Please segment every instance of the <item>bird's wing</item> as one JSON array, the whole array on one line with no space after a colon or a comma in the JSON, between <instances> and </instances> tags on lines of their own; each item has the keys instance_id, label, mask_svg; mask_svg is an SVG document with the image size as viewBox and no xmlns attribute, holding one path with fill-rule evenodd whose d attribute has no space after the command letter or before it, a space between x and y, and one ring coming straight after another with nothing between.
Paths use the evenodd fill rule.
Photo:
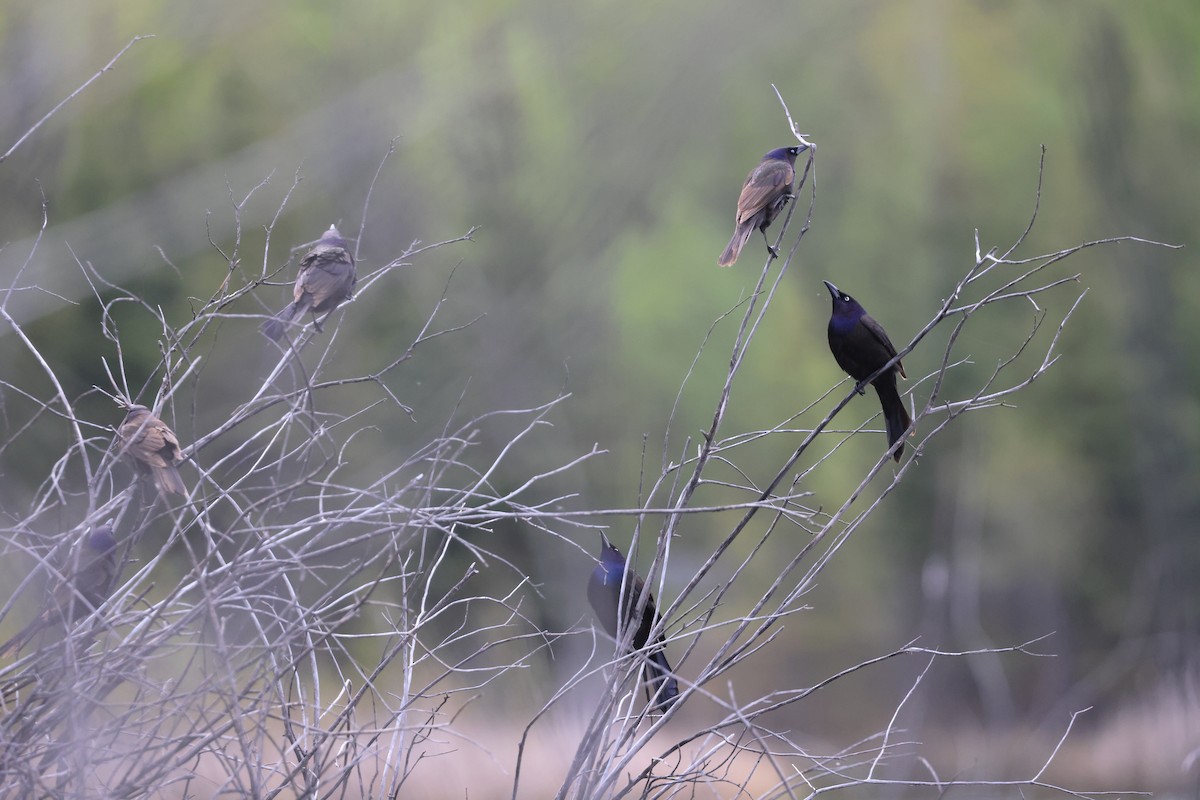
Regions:
<instances>
[{"instance_id":1,"label":"bird's wing","mask_svg":"<svg viewBox=\"0 0 1200 800\"><path fill-rule=\"evenodd\" d=\"M795 173L793 167L785 161L772 160L762 163L751 172L744 185L739 198L736 222L742 224L761 211L768 205L778 199L782 191L792 183Z\"/></svg>"},{"instance_id":2,"label":"bird's wing","mask_svg":"<svg viewBox=\"0 0 1200 800\"><path fill-rule=\"evenodd\" d=\"M344 256L345 260L349 261L349 255L344 249L322 246L318 246L306 253L300 262L297 274L294 293L296 302L300 300L301 295L305 292L313 293L313 281L320 281L322 275L336 268L336 263Z\"/></svg>"},{"instance_id":3,"label":"bird's wing","mask_svg":"<svg viewBox=\"0 0 1200 800\"><path fill-rule=\"evenodd\" d=\"M121 431L122 436L137 453L138 457L153 467L164 468L179 461L179 443L174 433L164 424L159 421L145 421L140 419L122 426Z\"/></svg>"},{"instance_id":4,"label":"bird's wing","mask_svg":"<svg viewBox=\"0 0 1200 800\"><path fill-rule=\"evenodd\" d=\"M158 446L154 449L165 461L167 465L173 465L182 460L179 442L173 431L160 421L157 425L153 426L151 437L148 441L152 441Z\"/></svg>"},{"instance_id":5,"label":"bird's wing","mask_svg":"<svg viewBox=\"0 0 1200 800\"><path fill-rule=\"evenodd\" d=\"M71 596L61 598L59 603L60 607L71 611L70 616L82 616L90 612L107 598L117 569L117 555L115 549L101 553L89 549L81 554L77 568L71 578L70 585L62 588ZM81 596L91 608L80 608L75 600Z\"/></svg>"},{"instance_id":6,"label":"bird's wing","mask_svg":"<svg viewBox=\"0 0 1200 800\"><path fill-rule=\"evenodd\" d=\"M645 586L645 582L640 576L631 573L627 580L627 594L626 613L632 614L637 601L641 595ZM655 612L655 604L653 594L649 593L647 598L646 609L651 612Z\"/></svg>"},{"instance_id":7,"label":"bird's wing","mask_svg":"<svg viewBox=\"0 0 1200 800\"><path fill-rule=\"evenodd\" d=\"M861 322L866 330L886 349L889 361L898 352L881 325L868 314L864 314L861 318ZM901 376L907 378L902 363L898 361L895 366Z\"/></svg>"},{"instance_id":8,"label":"bird's wing","mask_svg":"<svg viewBox=\"0 0 1200 800\"><path fill-rule=\"evenodd\" d=\"M315 269L329 271L344 275L345 267L353 267L353 257L345 248L330 246L323 246L314 249L305 255L300 264L300 272L304 273Z\"/></svg>"},{"instance_id":9,"label":"bird's wing","mask_svg":"<svg viewBox=\"0 0 1200 800\"><path fill-rule=\"evenodd\" d=\"M300 262L294 286L293 297L294 302L301 303L303 296L307 293L311 294L312 290L309 285L312 280L312 276L313 268L319 254L316 249L310 251L304 256Z\"/></svg>"},{"instance_id":10,"label":"bird's wing","mask_svg":"<svg viewBox=\"0 0 1200 800\"><path fill-rule=\"evenodd\" d=\"M302 292L306 292L314 298L313 305L318 306L331 297L337 295L349 298L356 281L356 277L352 259L346 251L339 249L311 255L305 259L300 278L297 283L297 300Z\"/></svg>"},{"instance_id":11,"label":"bird's wing","mask_svg":"<svg viewBox=\"0 0 1200 800\"><path fill-rule=\"evenodd\" d=\"M119 436L126 450L130 450L139 452L145 447L144 443L153 425L154 424L144 416L123 423L118 430Z\"/></svg>"}]
</instances>

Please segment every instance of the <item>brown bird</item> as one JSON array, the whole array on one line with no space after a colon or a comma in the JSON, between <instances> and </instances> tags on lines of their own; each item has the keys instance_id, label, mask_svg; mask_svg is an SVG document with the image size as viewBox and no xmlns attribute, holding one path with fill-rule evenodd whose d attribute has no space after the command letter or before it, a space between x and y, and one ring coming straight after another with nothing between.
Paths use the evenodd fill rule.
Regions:
<instances>
[{"instance_id":1,"label":"brown bird","mask_svg":"<svg viewBox=\"0 0 1200 800\"><path fill-rule=\"evenodd\" d=\"M309 310L314 314L314 325L318 332L322 330L321 320L315 318L324 312L326 319L340 303L352 297L356 282L355 261L336 226L331 225L314 247L301 260L294 288L294 301L261 326L262 333L272 340L279 340L286 326Z\"/></svg>"},{"instance_id":2,"label":"brown bird","mask_svg":"<svg viewBox=\"0 0 1200 800\"><path fill-rule=\"evenodd\" d=\"M117 544L110 526L104 525L92 529L82 543L77 547L61 573L63 579L48 595L40 615L0 648L0 656L5 656L18 651L42 630L57 624L66 626L94 612L109 596L114 589L118 573Z\"/></svg>"},{"instance_id":3,"label":"brown bird","mask_svg":"<svg viewBox=\"0 0 1200 800\"><path fill-rule=\"evenodd\" d=\"M179 442L174 432L144 406L134 404L117 430L120 451L130 458L139 473L152 475L159 492L163 495L173 492L185 496L187 491L175 465L182 461Z\"/></svg>"},{"instance_id":4,"label":"brown bird","mask_svg":"<svg viewBox=\"0 0 1200 800\"><path fill-rule=\"evenodd\" d=\"M792 196L791 191L795 176L795 162L797 155L807 149L806 145L796 147L780 148L768 152L748 176L741 191L737 206L735 231L727 247L718 260L718 265L724 267L732 266L737 260L742 250L755 228L762 232L771 256L779 255L766 238L765 230L781 211Z\"/></svg>"}]
</instances>

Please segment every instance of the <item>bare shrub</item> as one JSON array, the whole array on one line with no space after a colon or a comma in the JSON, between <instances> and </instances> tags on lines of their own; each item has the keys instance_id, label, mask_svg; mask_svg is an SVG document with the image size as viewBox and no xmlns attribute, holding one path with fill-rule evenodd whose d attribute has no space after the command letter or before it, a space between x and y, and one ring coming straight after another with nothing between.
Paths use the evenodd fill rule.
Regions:
<instances>
[{"instance_id":1,"label":"bare shrub","mask_svg":"<svg viewBox=\"0 0 1200 800\"><path fill-rule=\"evenodd\" d=\"M880 709L876 735L820 752L771 725L770 717L853 673L904 656L933 662L965 655L912 644L847 667L817 683L744 696L723 680L734 668L773 658L776 634L844 545L905 478L934 438L976 411L1004 404L1056 365L1060 335L1084 293L1062 264L1090 247L1142 240L1121 236L1030 256L1019 254L1029 229L1002 251L981 246L933 316L899 351L899 359L919 349L932 369L906 389L914 420L910 458L894 468L877 429L831 427L856 392L845 380L769 430L729 431L725 423L742 364L812 223L817 200L815 147L810 149L785 219L776 225L781 259L766 259L754 293L716 324L738 325L728 370L708 428L695 440L668 427L660 459L637 508L579 509L553 488L601 451L594 447L544 471L513 477L507 462L551 433L547 420L568 397L461 419L451 408L417 446L375 467L350 457L384 421L411 418L391 379L416 351L472 322L443 323L440 301L404 349L374 348L370 367L348 375L338 362L354 300L335 312L325 331L289 331L277 349L253 333L277 298L259 296L263 282L290 282L292 257L281 258L271 236L291 192L266 230L261 267L247 271L241 255L244 198L231 206L239 232L223 278L183 323L79 261L94 286L100 331L117 353L105 390L123 405L141 402L173 426L183 445L186 498L164 498L130 471L111 444L116 420L83 418L51 364L10 313L23 294L8 292L0 316L42 369L48 388L4 387L30 408L22 424L9 429L7 449L48 426L70 440L33 498L0 532L0 555L33 566L5 599L2 614L27 618L45 592L70 590L72 557L91 528L111 523L119 543L121 573L106 601L81 619L46 619L45 630L1 667L0 775L11 796L401 797L415 774L443 770L448 749L471 742L463 711L537 662L564 636L591 637L595 654L539 709L527 709L511 769L511 796L523 797L530 767L526 746L551 710L600 673L605 679L568 762L538 767L562 775L556 796L578 798L727 796L806 797L847 789L897 787L937 796L956 786L1081 794L1045 780L1056 746L1035 773L1005 778L936 775L896 721L919 680L893 709ZM587 625L556 632L542 630L531 608L541 576L525 574L508 558L498 529L516 521L545 536L567 537L616 520L633 527L648 585L656 596L683 695L665 714L650 714L638 689L639 657L611 658L615 645ZM961 371L960 335L982 317L1016 303L1033 309L1033 321L983 381L947 380ZM742 515L681 588L662 582L681 527L690 515L732 512ZM839 449L862 435L880 443L877 457L846 496L815 502L807 482ZM207 386L223 377L209 362L254 347L271 355L257 381L243 383L235 407L209 410ZM744 608L727 603L768 540L785 533L800 546ZM127 304L158 330L162 357L154 376L134 376L125 366ZM413 247L376 267L360 260L359 298L384 290L398 269L472 237L471 230L454 239ZM738 460L755 442L785 435L802 441L766 481ZM676 723L688 701L702 695L720 711L713 719ZM1048 316L1039 299L1053 291L1075 293L1064 314ZM732 503L700 505L697 491L715 485L742 498ZM755 537L749 555L734 564L729 547L741 537ZM1036 640L990 651L1039 655Z\"/></svg>"}]
</instances>

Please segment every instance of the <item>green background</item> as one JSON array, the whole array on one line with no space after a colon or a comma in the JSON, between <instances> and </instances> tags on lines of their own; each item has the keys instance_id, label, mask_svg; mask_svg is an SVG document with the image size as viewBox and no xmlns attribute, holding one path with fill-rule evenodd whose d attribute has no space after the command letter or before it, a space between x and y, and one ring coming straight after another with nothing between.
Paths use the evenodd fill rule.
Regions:
<instances>
[{"instance_id":1,"label":"green background","mask_svg":"<svg viewBox=\"0 0 1200 800\"><path fill-rule=\"evenodd\" d=\"M0 149L12 143L136 35L151 33L0 165L0 285L43 288L8 295L8 307L52 364L71 398L109 384L100 361L115 350L97 335L100 309L76 258L181 321L222 283L234 241L248 273L281 267L288 247L315 239L332 221L360 240L360 272L387 262L412 242L450 239L480 225L473 241L428 253L347 308L336 373L357 374L408 346L445 290L445 324L478 323L421 348L390 383L415 416L357 447L353 468L368 473L443 424L455 403L467 414L539 404L570 391L535 453L512 459L501 485L599 446L609 453L560 481L576 508L636 507L644 436L655 473L665 425L681 383L712 322L752 290L764 255L756 237L732 270L717 269L741 181L764 151L793 143L772 82L817 148L815 219L742 371L724 433L776 426L842 378L825 347L826 277L856 296L899 343L908 341L974 261L974 238L1004 248L1022 232L1033 210L1041 145L1047 150L1040 216L1021 254L1030 255L1109 236L1133 235L1187 246L1178 251L1124 244L1084 251L1061 268L1090 290L1061 340L1059 364L1009 407L973 414L930 445L914 472L841 553L785 632L788 657L735 679L791 688L913 639L950 650L1014 644L1048 633L1055 659L985 658L938 668L924 719L929 731L1038 732L1054 738L1074 710L1097 705L1082 724L1081 770L1110 747L1105 780L1154 788L1196 781L1183 757L1200 745L1200 599L1199 283L1193 233L1200 207L1200 7L1190 0L1151 3L986 1L689 3L571 2L382 3L260 2L43 2L0 7ZM542 578L547 626L567 627L587 614L580 584L591 563L576 549L515 524L497 548ZM874 672L811 703L793 724L807 734L869 734L912 679L904 669ZM174 423L184 442L215 425L262 366L254 319L223 327L193 419ZM25 432L1 453L3 514L17 520L68 438L50 424ZM735 325L718 326L684 392L673 429L693 434L710 421ZM1030 326L1033 310L1011 306L967 333L964 385L987 374ZM6 441L29 413L14 386L45 397L47 379L6 327L0 333ZM665 579L668 596L736 517L716 514L686 524ZM127 305L119 322L128 374L148 381L159 356L155 321ZM813 492L843 493L860 478L880 438L868 433L814 478ZM766 480L799 442L779 435L742 463ZM236 312L256 315L281 306L288 290L264 286ZM929 374L940 355L935 342L905 359L910 377ZM101 427L119 421L110 401L90 396L79 408ZM508 698L538 708L545 691L532 677ZM265 264L263 231L300 175L275 229ZM392 139L396 146L366 206L367 190ZM1047 299L1059 314L1075 299L1069 288ZM854 421L872 413L873 398L850 405ZM629 527L618 520L609 533L625 548ZM35 247L45 197L49 225ZM567 532L590 553L594 536ZM773 559L795 551L776 539ZM543 680L566 666L542 664Z\"/></svg>"}]
</instances>

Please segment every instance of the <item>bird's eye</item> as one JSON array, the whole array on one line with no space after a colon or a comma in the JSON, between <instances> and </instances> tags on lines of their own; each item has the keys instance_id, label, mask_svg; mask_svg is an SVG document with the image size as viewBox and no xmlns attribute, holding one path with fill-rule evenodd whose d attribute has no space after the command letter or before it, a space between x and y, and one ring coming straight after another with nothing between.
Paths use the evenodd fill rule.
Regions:
<instances>
[{"instance_id":1,"label":"bird's eye","mask_svg":"<svg viewBox=\"0 0 1200 800\"><path fill-rule=\"evenodd\" d=\"M843 294L840 299L844 302L849 302L851 299L849 295Z\"/></svg>"}]
</instances>

